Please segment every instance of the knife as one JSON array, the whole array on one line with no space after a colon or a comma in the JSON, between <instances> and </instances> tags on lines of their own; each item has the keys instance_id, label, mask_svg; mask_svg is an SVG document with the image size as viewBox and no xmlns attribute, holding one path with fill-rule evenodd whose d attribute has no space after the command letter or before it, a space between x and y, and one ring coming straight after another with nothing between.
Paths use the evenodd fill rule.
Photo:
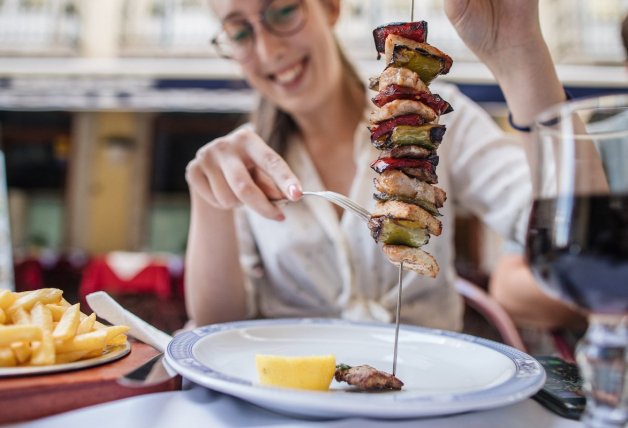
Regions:
<instances>
[{"instance_id":1,"label":"knife","mask_svg":"<svg viewBox=\"0 0 628 428\"><path fill-rule=\"evenodd\" d=\"M130 326L128 334L160 351L160 353L142 365L121 377L118 382L126 386L143 387L163 382L177 375L176 371L169 366L163 356L165 350L172 337L144 321L124 308L105 292L99 291L86 296L87 303L98 316L113 324Z\"/></svg>"}]
</instances>

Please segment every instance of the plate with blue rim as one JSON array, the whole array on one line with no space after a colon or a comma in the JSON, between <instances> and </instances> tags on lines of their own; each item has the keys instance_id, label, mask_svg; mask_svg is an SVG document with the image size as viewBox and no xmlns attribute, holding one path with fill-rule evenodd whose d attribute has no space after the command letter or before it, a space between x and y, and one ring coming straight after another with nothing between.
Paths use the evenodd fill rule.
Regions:
<instances>
[{"instance_id":1,"label":"plate with blue rim","mask_svg":"<svg viewBox=\"0 0 628 428\"><path fill-rule=\"evenodd\" d=\"M320 418L363 417L394 419L444 415L493 408L524 400L538 391L545 383L545 373L539 362L527 354L503 344L470 335L401 324L399 334L397 375L404 383L402 390L371 393L358 391L346 384L333 381L328 391L308 391L267 386L259 384L254 357L259 354L292 356L335 355L337 362L352 366L366 364L387 372L392 372L394 328L391 324L354 322L336 319L269 319L216 324L197 328L175 336L166 349L166 359L175 371L193 382L214 390L237 397L267 409L296 416Z\"/></svg>"}]
</instances>

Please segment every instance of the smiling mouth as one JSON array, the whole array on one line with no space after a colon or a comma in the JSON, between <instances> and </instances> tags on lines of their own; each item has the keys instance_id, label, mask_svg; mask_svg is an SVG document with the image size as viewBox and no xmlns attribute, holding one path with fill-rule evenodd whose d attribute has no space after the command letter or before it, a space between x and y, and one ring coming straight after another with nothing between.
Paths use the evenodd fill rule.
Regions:
<instances>
[{"instance_id":1,"label":"smiling mouth","mask_svg":"<svg viewBox=\"0 0 628 428\"><path fill-rule=\"evenodd\" d=\"M289 86L297 82L304 73L307 62L307 58L305 58L291 66L269 76L271 80L283 86Z\"/></svg>"}]
</instances>

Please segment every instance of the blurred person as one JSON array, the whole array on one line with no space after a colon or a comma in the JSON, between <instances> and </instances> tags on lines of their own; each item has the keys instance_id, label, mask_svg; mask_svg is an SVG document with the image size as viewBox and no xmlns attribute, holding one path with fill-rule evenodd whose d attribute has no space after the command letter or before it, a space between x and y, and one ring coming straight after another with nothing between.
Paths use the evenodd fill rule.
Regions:
<instances>
[{"instance_id":1,"label":"blurred person","mask_svg":"<svg viewBox=\"0 0 628 428\"><path fill-rule=\"evenodd\" d=\"M533 329L550 330L568 329L576 333L576 337L586 329L586 315L580 311L570 307L544 293L528 268L523 255L521 255L522 249L515 244L507 244L511 250L502 259L492 274L489 287L491 294L513 318L520 327ZM620 32L625 52L624 63L628 72L628 14L622 19ZM619 142L614 153L607 150L605 162L624 162L623 159L628 159L628 154ZM628 118L626 114L607 119L603 125L621 128ZM627 175L615 177L609 177L612 185L621 185L628 181Z\"/></svg>"},{"instance_id":2,"label":"blurred person","mask_svg":"<svg viewBox=\"0 0 628 428\"><path fill-rule=\"evenodd\" d=\"M344 194L372 211L375 173L368 167L379 154L371 144L365 120L371 109L366 89L334 39L333 27L339 16L340 0L212 0L210 4L230 37L227 41L247 81L260 95L261 101L249 124L202 147L185 172L191 195L191 221L186 259L186 299L189 316L198 325L257 317L337 317L356 320L392 321L396 301L397 268L390 263L363 223L324 200L301 199L301 190L330 190ZM423 277L411 271L404 272L402 322L460 331L464 304L452 285L455 278L453 241L454 205L460 204L506 237L524 236L531 193L529 170L522 144L530 143L528 133L506 137L485 111L452 86L436 83L430 86L454 107L454 112L440 118L448 129L439 150L438 184L449 196L443 211L443 235L433 238L425 249L436 258L442 270L436 278ZM513 124L529 125L540 111L566 99L538 25L538 2L526 0L445 0L446 13L462 39L495 76L510 108ZM278 206L271 201L286 198L292 203Z\"/></svg>"}]
</instances>

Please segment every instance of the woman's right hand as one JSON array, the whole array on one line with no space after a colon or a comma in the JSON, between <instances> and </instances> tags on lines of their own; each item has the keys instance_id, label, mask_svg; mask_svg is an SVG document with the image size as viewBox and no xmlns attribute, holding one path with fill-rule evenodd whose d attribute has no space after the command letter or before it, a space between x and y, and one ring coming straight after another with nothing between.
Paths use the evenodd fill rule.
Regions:
<instances>
[{"instance_id":1,"label":"woman's right hand","mask_svg":"<svg viewBox=\"0 0 628 428\"><path fill-rule=\"evenodd\" d=\"M251 129L241 128L225 136L212 141L197 151L195 158L187 165L186 178L191 192L197 194L211 206L222 209L232 209L244 203L260 214L271 219L284 220L283 212L270 200L287 198L291 200L298 200L301 196L301 183L280 155L273 150Z\"/></svg>"}]
</instances>

